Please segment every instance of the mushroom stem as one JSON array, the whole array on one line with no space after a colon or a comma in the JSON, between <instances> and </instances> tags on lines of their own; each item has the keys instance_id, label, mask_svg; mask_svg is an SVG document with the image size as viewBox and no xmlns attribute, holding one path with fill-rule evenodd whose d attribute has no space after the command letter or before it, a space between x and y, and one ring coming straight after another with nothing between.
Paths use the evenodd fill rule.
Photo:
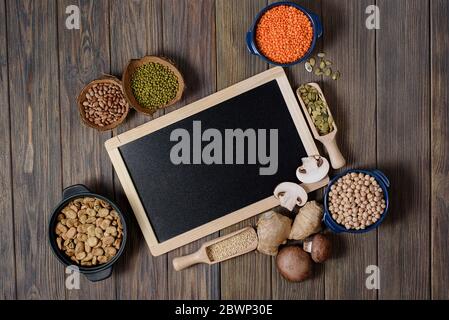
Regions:
<instances>
[{"instance_id":1,"label":"mushroom stem","mask_svg":"<svg viewBox=\"0 0 449 320\"><path fill-rule=\"evenodd\" d=\"M309 253L313 252L312 251L312 241L306 241L303 243L303 247L304 251L308 252Z\"/></svg>"}]
</instances>

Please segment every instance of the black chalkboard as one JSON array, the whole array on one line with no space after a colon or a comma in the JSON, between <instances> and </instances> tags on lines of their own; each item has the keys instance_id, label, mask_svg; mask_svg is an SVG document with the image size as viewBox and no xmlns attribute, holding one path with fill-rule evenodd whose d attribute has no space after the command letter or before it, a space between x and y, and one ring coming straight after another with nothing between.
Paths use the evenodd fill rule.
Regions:
<instances>
[{"instance_id":1,"label":"black chalkboard","mask_svg":"<svg viewBox=\"0 0 449 320\"><path fill-rule=\"evenodd\" d=\"M295 172L301 158L307 155L277 82L274 80L249 91L152 133L120 147L120 152L142 203L158 241L162 242L270 196L277 184L286 181L296 181ZM201 121L202 131L212 127L224 133L226 129L278 129L278 169L276 175L259 175L261 164L242 164L238 165L214 164L208 165L204 164L174 165L170 159L170 151L176 143L169 140L171 132L178 128L184 128L192 134L193 121Z\"/></svg>"}]
</instances>

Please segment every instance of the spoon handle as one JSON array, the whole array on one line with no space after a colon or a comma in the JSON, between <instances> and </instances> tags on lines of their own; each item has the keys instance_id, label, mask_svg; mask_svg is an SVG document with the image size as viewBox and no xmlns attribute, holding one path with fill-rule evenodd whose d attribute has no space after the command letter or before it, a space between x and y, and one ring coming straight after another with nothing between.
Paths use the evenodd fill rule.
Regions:
<instances>
[{"instance_id":1,"label":"spoon handle","mask_svg":"<svg viewBox=\"0 0 449 320\"><path fill-rule=\"evenodd\" d=\"M332 140L323 141L323 143L328 153L332 167L332 168L337 169L342 168L346 163L346 161L341 153L341 152L337 144L336 139L332 139Z\"/></svg>"},{"instance_id":2,"label":"spoon handle","mask_svg":"<svg viewBox=\"0 0 449 320\"><path fill-rule=\"evenodd\" d=\"M174 258L172 262L175 270L178 271L182 270L191 266L195 264L202 263L208 263L208 259L204 257L202 250L206 249L202 248L196 252L193 253L185 256L179 257Z\"/></svg>"}]
</instances>

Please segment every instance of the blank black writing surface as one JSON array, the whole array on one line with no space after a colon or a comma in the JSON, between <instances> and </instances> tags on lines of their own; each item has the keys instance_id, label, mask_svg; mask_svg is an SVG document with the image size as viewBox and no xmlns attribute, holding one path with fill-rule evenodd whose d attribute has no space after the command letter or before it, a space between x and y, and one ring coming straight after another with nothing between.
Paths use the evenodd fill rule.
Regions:
<instances>
[{"instance_id":1,"label":"blank black writing surface","mask_svg":"<svg viewBox=\"0 0 449 320\"><path fill-rule=\"evenodd\" d=\"M275 80L267 83L138 139L119 147L120 152L145 210L158 241L162 242L271 196L275 187L280 183L286 181L296 181L295 172L301 162L301 158L307 156L299 135L277 83ZM181 128L188 130L192 141L193 125L200 120L202 132L210 128L217 129L225 136L225 129L254 129L257 133L258 129L266 129L268 142L270 129L277 129L278 137L278 158L277 172L273 175L260 175L260 168L265 166L259 163L247 164L247 152L245 156L245 164L173 164L170 157L171 148L176 145L177 141L170 141L170 135L175 130ZM210 142L202 142L201 147L205 146ZM236 152L234 145L234 157Z\"/></svg>"}]
</instances>

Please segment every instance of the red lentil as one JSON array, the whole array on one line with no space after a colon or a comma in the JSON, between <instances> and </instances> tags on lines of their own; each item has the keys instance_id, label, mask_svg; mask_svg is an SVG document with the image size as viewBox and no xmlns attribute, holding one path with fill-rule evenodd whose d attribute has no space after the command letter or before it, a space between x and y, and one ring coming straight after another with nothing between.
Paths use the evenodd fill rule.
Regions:
<instances>
[{"instance_id":1,"label":"red lentil","mask_svg":"<svg viewBox=\"0 0 449 320\"><path fill-rule=\"evenodd\" d=\"M265 57L274 62L281 63L290 63L296 61L305 55L310 48L313 37L313 30L312 25L309 19L302 11L292 6L284 5L280 5L268 10L260 18L256 28L256 44L259 50Z\"/></svg>"}]
</instances>

